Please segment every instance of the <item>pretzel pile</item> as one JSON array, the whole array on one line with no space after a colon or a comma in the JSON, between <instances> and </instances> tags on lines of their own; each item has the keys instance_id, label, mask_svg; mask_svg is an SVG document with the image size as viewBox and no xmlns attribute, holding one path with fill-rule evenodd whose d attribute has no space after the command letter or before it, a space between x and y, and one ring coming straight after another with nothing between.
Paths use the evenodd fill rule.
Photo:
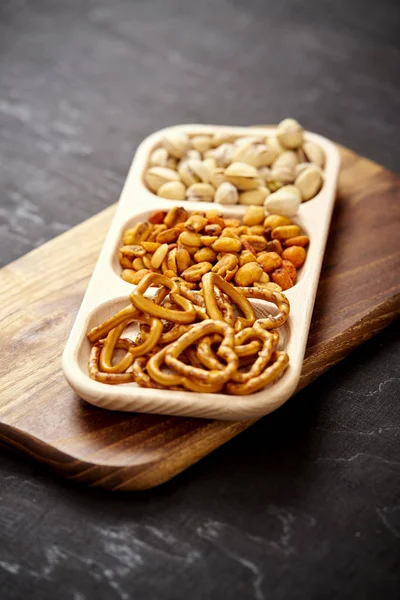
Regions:
<instances>
[{"instance_id":1,"label":"pretzel pile","mask_svg":"<svg viewBox=\"0 0 400 600\"><path fill-rule=\"evenodd\" d=\"M222 392L237 395L251 394L276 381L285 371L289 362L287 352L277 351L279 336L277 329L286 322L290 311L289 302L284 294L266 289L235 287L214 272L208 272L202 277L199 289L193 290L181 282L171 280L165 275L154 273L146 274L130 295L130 304L88 333L88 339L93 344L89 359L89 375L93 379L106 384L135 383L141 387L152 388L184 389L202 393ZM253 307L247 298L257 298L273 304L278 308L277 314L257 319ZM139 333L134 341L121 335L131 323L139 323ZM160 286L151 300L144 295L150 286ZM116 363L114 354L118 350L125 350L124 356ZM235 316L232 305L236 306L239 316Z\"/></svg>"}]
</instances>

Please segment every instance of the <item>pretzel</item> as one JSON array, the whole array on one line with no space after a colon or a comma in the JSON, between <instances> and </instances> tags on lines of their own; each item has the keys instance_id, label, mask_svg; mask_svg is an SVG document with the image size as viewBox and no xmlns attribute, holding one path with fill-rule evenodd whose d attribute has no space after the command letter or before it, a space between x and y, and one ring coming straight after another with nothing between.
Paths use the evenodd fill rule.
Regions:
<instances>
[{"instance_id":1,"label":"pretzel","mask_svg":"<svg viewBox=\"0 0 400 600\"><path fill-rule=\"evenodd\" d=\"M288 318L290 310L290 306L289 301L284 294L266 289L246 287L239 287L238 290L247 298L255 298L276 304L279 311L277 315L270 315L266 318L256 319L257 326L266 329L277 328L284 324Z\"/></svg>"},{"instance_id":2,"label":"pretzel","mask_svg":"<svg viewBox=\"0 0 400 600\"><path fill-rule=\"evenodd\" d=\"M101 345L93 345L89 358L89 374L90 378L105 384L113 384L130 383L135 381L134 375L132 372L118 373L104 373L99 370L99 360L101 349ZM116 345L117 348L127 349L131 343L131 340L119 340Z\"/></svg>"},{"instance_id":3,"label":"pretzel","mask_svg":"<svg viewBox=\"0 0 400 600\"><path fill-rule=\"evenodd\" d=\"M275 348L274 343L274 336L268 332L261 329L248 328L238 332L235 336L235 345L241 345L249 339L255 338L262 342L262 348L258 353L258 357L253 363L250 369L246 372L238 371L232 375L232 381L239 383L243 383L255 378L261 374L266 368L270 360Z\"/></svg>"},{"instance_id":4,"label":"pretzel","mask_svg":"<svg viewBox=\"0 0 400 600\"><path fill-rule=\"evenodd\" d=\"M166 387L171 389L175 389L181 385L191 391L203 393L214 393L221 390L224 384L202 384L177 373L167 373L160 369L163 365L168 346L167 346L151 357L147 364L147 371L151 378L157 383L161 384L162 387Z\"/></svg>"},{"instance_id":5,"label":"pretzel","mask_svg":"<svg viewBox=\"0 0 400 600\"><path fill-rule=\"evenodd\" d=\"M180 294L192 302L193 304L204 308L205 306L205 302L203 297L199 291L190 289L185 285L181 284L179 286L180 290Z\"/></svg>"},{"instance_id":6,"label":"pretzel","mask_svg":"<svg viewBox=\"0 0 400 600\"><path fill-rule=\"evenodd\" d=\"M196 312L192 302L179 294L179 286L168 278L163 275L156 273L150 273L145 276L141 282L141 290L139 286L131 293L130 298L133 305L142 312L154 317L165 319L178 323L192 323L196 317ZM183 309L183 311L170 309L164 307L143 296L148 287L157 284L161 285L169 289L169 295L174 302Z\"/></svg>"},{"instance_id":7,"label":"pretzel","mask_svg":"<svg viewBox=\"0 0 400 600\"><path fill-rule=\"evenodd\" d=\"M202 364L206 367L213 370L221 370L225 368L225 366L218 359L213 349L212 350L212 345L216 343L220 343L222 339L218 334L213 334L215 335L206 336L198 343L197 352L196 351L197 357Z\"/></svg>"},{"instance_id":8,"label":"pretzel","mask_svg":"<svg viewBox=\"0 0 400 600\"><path fill-rule=\"evenodd\" d=\"M203 290L206 307L207 312L210 318L216 321L224 321L222 313L218 305L214 289L215 285L230 298L238 307L243 313L245 317L237 317L234 326L236 331L252 326L256 319L254 309L246 297L233 286L215 273L210 272L202 276Z\"/></svg>"},{"instance_id":9,"label":"pretzel","mask_svg":"<svg viewBox=\"0 0 400 600\"><path fill-rule=\"evenodd\" d=\"M158 319L152 318L151 320L141 315L140 319L145 322L150 324L150 332L140 345L134 345L132 341L125 356L120 362L113 366L112 359L117 341L127 325L127 321L122 323L108 333L107 337L102 346L99 362L100 370L107 373L122 373L128 369L136 358L146 354L154 348L160 338L163 328L162 322Z\"/></svg>"},{"instance_id":10,"label":"pretzel","mask_svg":"<svg viewBox=\"0 0 400 600\"><path fill-rule=\"evenodd\" d=\"M273 355L274 362L269 366L259 375L250 379L243 383L235 383L231 382L227 384L227 391L232 394L237 395L248 395L260 390L261 389L275 381L283 374L287 367L289 362L289 358L286 352L276 352L274 356Z\"/></svg>"},{"instance_id":11,"label":"pretzel","mask_svg":"<svg viewBox=\"0 0 400 600\"><path fill-rule=\"evenodd\" d=\"M229 301L228 297L224 294L221 291L218 287L214 287L214 291L216 298L217 305L220 310L224 320L227 324L233 327L235 319L234 314L233 308Z\"/></svg>"},{"instance_id":12,"label":"pretzel","mask_svg":"<svg viewBox=\"0 0 400 600\"><path fill-rule=\"evenodd\" d=\"M148 357L142 356L135 359L133 363L132 370L132 374L134 375L134 379L135 383L141 387L146 388L155 388L162 389L162 386L159 385L148 376L143 370L146 365L148 361Z\"/></svg>"},{"instance_id":13,"label":"pretzel","mask_svg":"<svg viewBox=\"0 0 400 600\"><path fill-rule=\"evenodd\" d=\"M134 306L131 305L124 308L101 324L91 329L87 336L90 342L94 343L103 338L113 329L124 321L131 322L140 315L140 311ZM168 288L161 287L151 301L156 304L160 304L165 299L169 292ZM143 283L145 279L144 277L136 289L140 290L145 289L146 291L147 287L143 288Z\"/></svg>"},{"instance_id":14,"label":"pretzel","mask_svg":"<svg viewBox=\"0 0 400 600\"><path fill-rule=\"evenodd\" d=\"M238 367L238 358L233 349L234 343L233 329L223 322L210 320L207 320L200 323L193 325L191 329L180 338L168 346L165 355L165 360L166 364L180 374L186 376L192 380L199 380L201 384L222 385L229 380ZM223 335L223 340L216 353L228 363L223 370L213 370L207 371L203 369L187 365L178 359L179 355L189 346L210 333L218 333Z\"/></svg>"}]
</instances>

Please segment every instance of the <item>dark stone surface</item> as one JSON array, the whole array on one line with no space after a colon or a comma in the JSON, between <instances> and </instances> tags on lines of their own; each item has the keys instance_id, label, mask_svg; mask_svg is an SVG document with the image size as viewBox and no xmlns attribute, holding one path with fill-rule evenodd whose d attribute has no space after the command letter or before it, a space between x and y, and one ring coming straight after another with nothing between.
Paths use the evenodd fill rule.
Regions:
<instances>
[{"instance_id":1,"label":"dark stone surface","mask_svg":"<svg viewBox=\"0 0 400 600\"><path fill-rule=\"evenodd\" d=\"M206 122L240 124L275 122L288 115L297 117L307 128L320 132L393 169L399 170L399 2L331 1L161 1L3 0L0 6L0 260L3 265L116 201L135 148L143 137L162 126L182 122ZM394 326L370 342L276 412L168 484L147 493L121 495L77 488L40 467L1 449L0 482L0 598L41 600L142 599L300 599L343 598L354 599L397 598L399 585L400 496L399 491L399 344Z\"/></svg>"}]
</instances>

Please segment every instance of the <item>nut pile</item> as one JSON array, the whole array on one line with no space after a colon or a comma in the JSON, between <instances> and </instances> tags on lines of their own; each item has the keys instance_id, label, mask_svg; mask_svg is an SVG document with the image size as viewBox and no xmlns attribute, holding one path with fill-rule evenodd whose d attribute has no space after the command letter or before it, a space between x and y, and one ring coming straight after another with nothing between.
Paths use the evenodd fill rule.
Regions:
<instances>
[{"instance_id":1,"label":"nut pile","mask_svg":"<svg viewBox=\"0 0 400 600\"><path fill-rule=\"evenodd\" d=\"M88 339L93 344L90 355L88 369L91 378L102 383L117 384L135 382L139 387L181 389L204 393L223 392L236 395L245 395L253 393L274 382L285 372L289 362L288 353L276 350L280 336L277 329L286 322L290 311L289 301L284 295L273 291L250 288L236 288L214 272L203 275L197 292L192 291L185 284L172 281L164 275L149 272L129 296L130 304L88 332ZM278 312L258 319L248 297L261 299L276 306ZM127 327L133 323L140 325L140 331L135 341L121 336ZM150 286L159 286L158 292L150 299L144 296ZM124 350L126 354L118 361L116 350ZM232 305L236 306L241 316L235 316Z\"/></svg>"},{"instance_id":2,"label":"nut pile","mask_svg":"<svg viewBox=\"0 0 400 600\"><path fill-rule=\"evenodd\" d=\"M119 250L119 261L123 269L121 276L125 281L137 285L147 273L159 273L176 282L181 282L195 290L205 273L215 273L236 286L262 288L279 292L290 288L296 283L297 271L304 264L306 257L306 248L309 243L309 237L286 216L271 214L266 217L263 206L249 206L242 220L234 218L224 218L218 210L188 213L183 207L174 207L167 211L158 210L150 216L148 222L140 222L123 233L123 245Z\"/></svg>"},{"instance_id":3,"label":"nut pile","mask_svg":"<svg viewBox=\"0 0 400 600\"><path fill-rule=\"evenodd\" d=\"M305 140L302 126L293 119L285 119L278 125L275 136L255 136L239 137L224 133L189 136L181 132L166 135L158 148L152 152L144 177L145 182L150 190L161 197L181 201L186 200L224 204L265 205L268 212L288 216L295 215L301 202L312 199L321 190L324 180L323 169L325 161L324 151L314 142Z\"/></svg>"}]
</instances>

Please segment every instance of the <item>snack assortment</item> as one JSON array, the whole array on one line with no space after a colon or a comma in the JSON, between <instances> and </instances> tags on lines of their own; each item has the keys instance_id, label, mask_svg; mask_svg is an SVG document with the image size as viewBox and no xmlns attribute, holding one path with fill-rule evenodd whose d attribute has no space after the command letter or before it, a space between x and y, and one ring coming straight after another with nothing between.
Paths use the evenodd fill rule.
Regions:
<instances>
[{"instance_id":1,"label":"snack assortment","mask_svg":"<svg viewBox=\"0 0 400 600\"><path fill-rule=\"evenodd\" d=\"M298 269L302 267L306 259L306 250L310 239L289 217L273 214L265 216L263 206L249 206L242 218L225 218L218 210L187 212L184 207L173 207L169 211L159 210L151 214L147 222L140 222L123 233L123 244L119 250L119 259L122 270L121 277L126 281L136 285L150 272L161 273L174 281L183 283L190 288L196 288L205 273L215 273L236 286L245 287L251 286L279 292L291 288L296 282Z\"/></svg>"},{"instance_id":2,"label":"snack assortment","mask_svg":"<svg viewBox=\"0 0 400 600\"><path fill-rule=\"evenodd\" d=\"M214 393L221 392L234 395L249 395L276 381L285 371L289 363L287 352L276 350L280 338L278 328L286 322L290 309L286 296L276 291L251 287L235 287L216 273L208 272L201 277L197 290L193 290L183 281L174 281L160 273L147 273L129 296L130 304L102 323L89 331L88 338L92 345L88 367L90 378L108 384L136 383L139 387L177 390L182 389L203 393ZM256 298L276 305L278 312L258 319L248 298ZM133 323L139 324L139 333L135 340L122 336L125 329ZM159 286L156 294L150 299L144 295L150 286ZM124 350L124 356L116 363L114 356L117 350ZM233 305L237 308L241 316L235 316Z\"/></svg>"},{"instance_id":3,"label":"snack assortment","mask_svg":"<svg viewBox=\"0 0 400 600\"><path fill-rule=\"evenodd\" d=\"M325 153L317 143L305 139L302 126L293 119L284 119L277 127L275 135L236 136L228 133L203 134L190 136L180 131L166 134L151 154L144 175L144 180L148 188L159 197L181 201L214 202L224 205L242 204L247 205L264 205L269 212L287 216L295 215L301 202L314 198L322 188L324 180Z\"/></svg>"}]
</instances>

